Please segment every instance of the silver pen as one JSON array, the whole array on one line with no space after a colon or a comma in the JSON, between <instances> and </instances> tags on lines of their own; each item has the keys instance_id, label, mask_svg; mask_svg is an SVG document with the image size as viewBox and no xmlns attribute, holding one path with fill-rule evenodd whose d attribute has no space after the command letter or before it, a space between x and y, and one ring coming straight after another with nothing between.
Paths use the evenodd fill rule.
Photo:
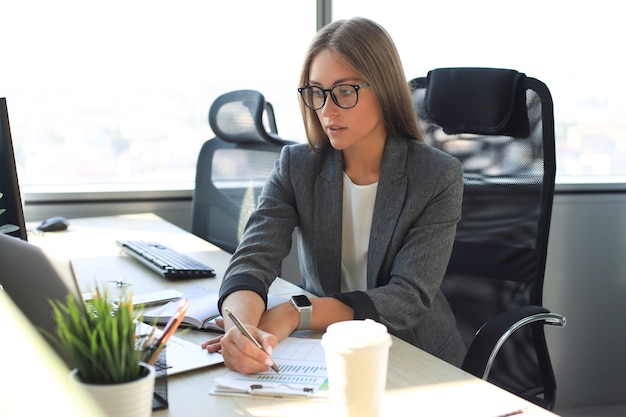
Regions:
<instances>
[{"instance_id":1,"label":"silver pen","mask_svg":"<svg viewBox=\"0 0 626 417\"><path fill-rule=\"evenodd\" d=\"M224 307L223 310L235 324L240 331L251 341L260 349L267 353L256 339L252 335L247 328L241 321L228 307ZM274 362L271 367L276 373L281 374L280 370Z\"/></svg>"}]
</instances>

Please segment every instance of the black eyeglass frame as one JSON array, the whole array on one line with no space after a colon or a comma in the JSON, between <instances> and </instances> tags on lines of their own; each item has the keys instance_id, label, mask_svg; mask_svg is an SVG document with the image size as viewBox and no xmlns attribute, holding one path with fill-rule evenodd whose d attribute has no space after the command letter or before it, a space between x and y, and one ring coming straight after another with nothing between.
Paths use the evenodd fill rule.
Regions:
<instances>
[{"instance_id":1,"label":"black eyeglass frame","mask_svg":"<svg viewBox=\"0 0 626 417\"><path fill-rule=\"evenodd\" d=\"M333 102L340 108L345 109L349 109L353 108L358 104L358 100L359 96L358 93L360 89L369 87L371 85L367 82L360 84L350 84L344 83L335 85L328 89L324 89L318 86L313 86L309 85L297 88L299 92L304 104L310 109L315 111L320 109L324 107L327 101L328 94L330 95ZM333 92L334 88L348 86L354 88L356 97L354 105L347 107L342 106L338 101L336 96ZM321 106L316 108L308 104L304 97L303 93L305 89L311 89L316 88L322 91L324 98Z\"/></svg>"}]
</instances>

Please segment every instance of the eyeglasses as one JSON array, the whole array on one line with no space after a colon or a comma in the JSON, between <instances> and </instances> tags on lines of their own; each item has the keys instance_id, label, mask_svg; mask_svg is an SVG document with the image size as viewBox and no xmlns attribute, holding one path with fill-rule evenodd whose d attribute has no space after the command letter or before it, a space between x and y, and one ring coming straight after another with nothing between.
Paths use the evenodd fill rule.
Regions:
<instances>
[{"instance_id":1,"label":"eyeglasses","mask_svg":"<svg viewBox=\"0 0 626 417\"><path fill-rule=\"evenodd\" d=\"M324 89L317 86L306 86L298 88L298 92L299 92L305 105L312 110L320 110L326 103L327 97L327 93L329 93L334 103L339 107L345 109L349 109L355 107L358 101L358 91L371 85L368 83L364 83L359 85L345 84L338 84L329 89Z\"/></svg>"}]
</instances>

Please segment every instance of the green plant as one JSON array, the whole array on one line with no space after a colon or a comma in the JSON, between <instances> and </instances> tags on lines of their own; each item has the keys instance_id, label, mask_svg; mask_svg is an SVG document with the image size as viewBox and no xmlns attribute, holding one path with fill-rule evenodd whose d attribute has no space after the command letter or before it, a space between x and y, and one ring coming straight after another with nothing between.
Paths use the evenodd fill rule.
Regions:
<instances>
[{"instance_id":1,"label":"green plant","mask_svg":"<svg viewBox=\"0 0 626 417\"><path fill-rule=\"evenodd\" d=\"M141 312L134 309L131 297L125 295L114 303L109 299L106 290L103 294L96 288L93 299L85 303L79 301L72 295L68 295L65 304L58 300L51 300L56 329L57 341L67 353L69 358L77 369L79 378L85 383L100 384L111 384L127 382L138 379L143 373L140 364L142 352L136 349L137 342L136 331L136 319L141 319Z\"/></svg>"}]
</instances>

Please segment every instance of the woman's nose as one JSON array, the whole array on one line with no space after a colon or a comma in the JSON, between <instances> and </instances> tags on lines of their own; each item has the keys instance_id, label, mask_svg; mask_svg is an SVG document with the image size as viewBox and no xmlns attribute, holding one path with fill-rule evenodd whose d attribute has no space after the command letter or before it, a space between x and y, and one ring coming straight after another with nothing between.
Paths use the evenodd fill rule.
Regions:
<instances>
[{"instance_id":1,"label":"woman's nose","mask_svg":"<svg viewBox=\"0 0 626 417\"><path fill-rule=\"evenodd\" d=\"M339 108L333 100L329 92L329 95L328 95L325 103L321 110L322 115L326 116L331 115L336 113Z\"/></svg>"}]
</instances>

